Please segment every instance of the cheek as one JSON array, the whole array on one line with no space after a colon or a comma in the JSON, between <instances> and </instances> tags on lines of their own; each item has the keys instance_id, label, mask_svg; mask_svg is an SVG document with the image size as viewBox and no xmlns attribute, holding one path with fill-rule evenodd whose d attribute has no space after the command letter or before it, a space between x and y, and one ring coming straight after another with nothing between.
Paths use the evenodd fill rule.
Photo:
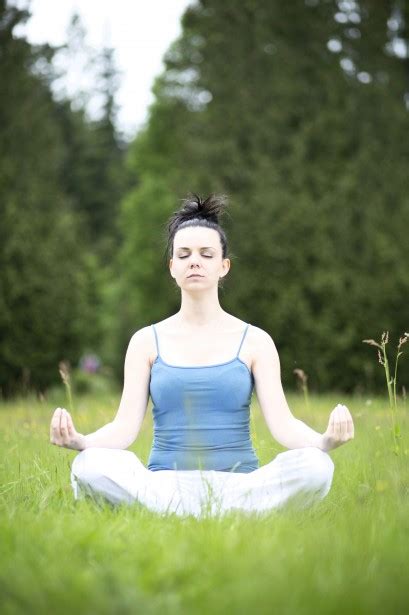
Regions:
<instances>
[{"instance_id":1,"label":"cheek","mask_svg":"<svg viewBox=\"0 0 409 615\"><path fill-rule=\"evenodd\" d=\"M181 277L179 276L184 275L185 269L183 265L183 260L181 265L180 263L173 266L173 275L177 276L175 277Z\"/></svg>"}]
</instances>

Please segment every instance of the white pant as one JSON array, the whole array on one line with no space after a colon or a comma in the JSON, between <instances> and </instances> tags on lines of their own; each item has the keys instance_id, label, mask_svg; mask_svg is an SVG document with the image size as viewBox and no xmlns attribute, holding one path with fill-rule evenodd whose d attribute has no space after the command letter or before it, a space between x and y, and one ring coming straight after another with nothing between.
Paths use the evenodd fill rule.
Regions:
<instances>
[{"instance_id":1,"label":"white pant","mask_svg":"<svg viewBox=\"0 0 409 615\"><path fill-rule=\"evenodd\" d=\"M72 462L71 481L75 499L82 499L85 495L100 496L114 504L138 502L150 510L161 513L175 513L180 516L187 515L202 516L207 514L211 516L236 509L248 512L265 512L291 503L302 509L326 496L331 487L334 469L334 464L329 454L316 447L307 447L281 452L269 463L249 473L239 473L208 470L164 470L154 471L147 469L133 452L121 449L99 448L88 448L79 453Z\"/></svg>"}]
</instances>

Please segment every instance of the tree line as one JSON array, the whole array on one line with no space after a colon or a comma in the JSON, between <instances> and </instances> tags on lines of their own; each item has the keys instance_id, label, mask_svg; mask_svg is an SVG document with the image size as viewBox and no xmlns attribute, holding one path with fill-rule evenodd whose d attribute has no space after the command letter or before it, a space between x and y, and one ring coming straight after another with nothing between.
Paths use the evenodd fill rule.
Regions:
<instances>
[{"instance_id":1,"label":"tree line","mask_svg":"<svg viewBox=\"0 0 409 615\"><path fill-rule=\"evenodd\" d=\"M224 221L230 243L232 266L219 297L224 308L271 333L279 351L285 387L295 387L294 367L306 370L311 389L366 392L383 388L383 371L363 340L389 330L392 341L408 330L407 305L409 278L406 273L409 250L407 235L409 212L408 140L409 100L408 8L401 2L316 1L272 2L265 0L246 0L242 2L202 0L190 5L183 15L181 36L169 47L164 59L165 68L153 85L154 100L145 125L130 143L122 142L115 127L116 74L112 49L101 52L97 87L105 97L101 119L91 121L84 109L52 94L54 50L12 35L16 25L27 18L27 13L0 1L0 81L4 87L0 103L0 190L2 197L0 303L0 385L5 396L18 390L25 377L35 389L44 391L58 379L57 362L64 358L75 364L86 347L95 350L114 370L118 383L122 381L124 352L132 332L179 309L179 296L163 259L165 220L188 192L229 194L229 214ZM407 382L408 367L401 361L402 380Z\"/></svg>"}]
</instances>

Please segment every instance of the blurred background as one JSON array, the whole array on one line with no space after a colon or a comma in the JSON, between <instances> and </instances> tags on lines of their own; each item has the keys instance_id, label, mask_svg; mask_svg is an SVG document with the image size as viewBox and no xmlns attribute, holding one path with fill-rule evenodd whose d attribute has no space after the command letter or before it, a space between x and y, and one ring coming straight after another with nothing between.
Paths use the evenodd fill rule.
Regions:
<instances>
[{"instance_id":1,"label":"blurred background","mask_svg":"<svg viewBox=\"0 0 409 615\"><path fill-rule=\"evenodd\" d=\"M179 310L180 294L173 285L164 258L166 220L189 192L228 194L230 215L224 218L232 266L219 297L224 309L270 332L280 353L283 386L296 389L295 369L305 370L311 390L365 394L385 388L385 374L374 350L361 340L380 337L387 329L392 347L409 327L408 310L409 288L409 5L408 1L262 0L217 0L130 2L0 2L0 388L3 399L30 392L46 398L61 381L59 366L64 361L74 372L78 391L121 389L126 346L134 332ZM409 362L401 361L399 382L408 385Z\"/></svg>"}]
</instances>

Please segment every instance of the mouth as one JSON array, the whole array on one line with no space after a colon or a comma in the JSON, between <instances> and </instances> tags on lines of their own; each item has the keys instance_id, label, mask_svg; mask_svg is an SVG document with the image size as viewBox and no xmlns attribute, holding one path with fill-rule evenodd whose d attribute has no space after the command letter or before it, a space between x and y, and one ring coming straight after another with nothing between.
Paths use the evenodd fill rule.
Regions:
<instances>
[{"instance_id":1,"label":"mouth","mask_svg":"<svg viewBox=\"0 0 409 615\"><path fill-rule=\"evenodd\" d=\"M188 276L188 278L197 277L203 277L202 275L196 274L192 274Z\"/></svg>"}]
</instances>

